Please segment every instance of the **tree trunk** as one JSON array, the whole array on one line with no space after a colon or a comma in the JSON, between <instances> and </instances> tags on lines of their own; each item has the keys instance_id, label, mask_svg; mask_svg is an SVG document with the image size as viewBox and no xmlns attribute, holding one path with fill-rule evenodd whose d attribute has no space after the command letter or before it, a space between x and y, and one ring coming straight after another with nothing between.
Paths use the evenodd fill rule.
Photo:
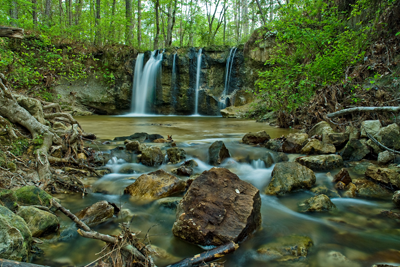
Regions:
<instances>
[{"instance_id":1,"label":"tree trunk","mask_svg":"<svg viewBox=\"0 0 400 267\"><path fill-rule=\"evenodd\" d=\"M126 22L125 39L125 43L128 45L132 45L133 37L133 29L134 25L132 15L132 0L126 0Z\"/></svg>"},{"instance_id":2,"label":"tree trunk","mask_svg":"<svg viewBox=\"0 0 400 267\"><path fill-rule=\"evenodd\" d=\"M95 45L100 46L101 46L102 42L101 31L100 23L101 17L100 13L101 11L101 0L96 0L96 8L95 25L96 29L95 36Z\"/></svg>"},{"instance_id":3,"label":"tree trunk","mask_svg":"<svg viewBox=\"0 0 400 267\"><path fill-rule=\"evenodd\" d=\"M12 260L0 259L0 266L3 267L50 267L48 266L32 264L23 262L14 261Z\"/></svg>"},{"instance_id":4,"label":"tree trunk","mask_svg":"<svg viewBox=\"0 0 400 267\"><path fill-rule=\"evenodd\" d=\"M174 26L175 22L175 18L177 5L177 0L173 1L175 2L170 2L168 9L168 14L167 33L167 37L165 42L165 46L168 47L172 45L172 33Z\"/></svg>"},{"instance_id":5,"label":"tree trunk","mask_svg":"<svg viewBox=\"0 0 400 267\"><path fill-rule=\"evenodd\" d=\"M33 23L36 27L37 25L37 0L32 0L32 13Z\"/></svg>"},{"instance_id":6,"label":"tree trunk","mask_svg":"<svg viewBox=\"0 0 400 267\"><path fill-rule=\"evenodd\" d=\"M77 25L79 25L82 12L82 0L77 0L76 12L76 16L75 23Z\"/></svg>"},{"instance_id":7,"label":"tree trunk","mask_svg":"<svg viewBox=\"0 0 400 267\"><path fill-rule=\"evenodd\" d=\"M155 5L155 12L156 28L156 32L154 40L154 50L157 50L158 48L158 44L160 31L159 20L159 0L156 0Z\"/></svg>"},{"instance_id":8,"label":"tree trunk","mask_svg":"<svg viewBox=\"0 0 400 267\"><path fill-rule=\"evenodd\" d=\"M62 25L63 27L63 18L64 14L63 13L62 0L59 0L59 4L60 18L60 27L63 28Z\"/></svg>"},{"instance_id":9,"label":"tree trunk","mask_svg":"<svg viewBox=\"0 0 400 267\"><path fill-rule=\"evenodd\" d=\"M11 3L10 13L11 23L12 26L17 27L18 25L17 26L18 14L18 5L16 0L13 0Z\"/></svg>"},{"instance_id":10,"label":"tree trunk","mask_svg":"<svg viewBox=\"0 0 400 267\"><path fill-rule=\"evenodd\" d=\"M138 31L138 47L140 50L141 44L141 0L138 0L138 29L137 27Z\"/></svg>"},{"instance_id":11,"label":"tree trunk","mask_svg":"<svg viewBox=\"0 0 400 267\"><path fill-rule=\"evenodd\" d=\"M356 112L400 112L400 107L392 106L388 106L384 107L358 107L341 110L333 113L327 114L327 117L330 118L334 118L340 116L347 115Z\"/></svg>"},{"instance_id":12,"label":"tree trunk","mask_svg":"<svg viewBox=\"0 0 400 267\"><path fill-rule=\"evenodd\" d=\"M68 12L69 26L72 26L72 0L68 0Z\"/></svg>"},{"instance_id":13,"label":"tree trunk","mask_svg":"<svg viewBox=\"0 0 400 267\"><path fill-rule=\"evenodd\" d=\"M256 0L258 8L259 8L260 16L263 21L264 25L266 25L266 21L263 13L262 8L260 4L260 1L258 0Z\"/></svg>"},{"instance_id":14,"label":"tree trunk","mask_svg":"<svg viewBox=\"0 0 400 267\"><path fill-rule=\"evenodd\" d=\"M115 31L114 20L113 18L115 17L116 5L116 0L113 0L112 9L112 18L110 22L110 26L109 35L111 40L110 41L114 42L115 40Z\"/></svg>"},{"instance_id":15,"label":"tree trunk","mask_svg":"<svg viewBox=\"0 0 400 267\"><path fill-rule=\"evenodd\" d=\"M51 17L51 0L46 0L45 5L45 19L48 26L50 25Z\"/></svg>"},{"instance_id":16,"label":"tree trunk","mask_svg":"<svg viewBox=\"0 0 400 267\"><path fill-rule=\"evenodd\" d=\"M224 22L223 37L223 43L225 46L226 42L226 16L224 16ZM224 0L224 10L226 7L226 3Z\"/></svg>"},{"instance_id":17,"label":"tree trunk","mask_svg":"<svg viewBox=\"0 0 400 267\"><path fill-rule=\"evenodd\" d=\"M242 0L242 11L243 29L243 36L246 37L249 33L249 26L248 9L248 4L247 0Z\"/></svg>"}]
</instances>

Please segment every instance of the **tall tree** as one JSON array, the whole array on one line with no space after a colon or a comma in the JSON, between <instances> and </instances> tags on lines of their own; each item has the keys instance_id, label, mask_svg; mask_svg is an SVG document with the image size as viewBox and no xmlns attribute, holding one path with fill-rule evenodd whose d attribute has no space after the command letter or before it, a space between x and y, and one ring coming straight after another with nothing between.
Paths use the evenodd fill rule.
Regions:
<instances>
[{"instance_id":1,"label":"tall tree","mask_svg":"<svg viewBox=\"0 0 400 267\"><path fill-rule=\"evenodd\" d=\"M249 33L249 25L248 8L248 4L247 0L242 0L242 12L243 30L243 36L246 37Z\"/></svg>"},{"instance_id":2,"label":"tall tree","mask_svg":"<svg viewBox=\"0 0 400 267\"><path fill-rule=\"evenodd\" d=\"M77 0L76 5L76 9L75 24L78 25L79 25L81 17L82 11L82 0Z\"/></svg>"},{"instance_id":3,"label":"tall tree","mask_svg":"<svg viewBox=\"0 0 400 267\"><path fill-rule=\"evenodd\" d=\"M165 46L168 47L172 45L172 34L175 22L176 13L177 5L177 0L173 0L175 1L170 1L168 8L168 12L167 14L168 18L167 29L167 36L165 42Z\"/></svg>"},{"instance_id":4,"label":"tall tree","mask_svg":"<svg viewBox=\"0 0 400 267\"><path fill-rule=\"evenodd\" d=\"M212 44L215 38L215 36L223 22L223 19L225 15L226 11L226 7L223 7L221 11L220 10L219 15L217 18L216 16L220 2L222 0L217 0L216 2L212 0L205 0L207 16L208 26L208 45ZM214 31L213 32L213 27L215 20L216 22L216 26Z\"/></svg>"},{"instance_id":5,"label":"tall tree","mask_svg":"<svg viewBox=\"0 0 400 267\"><path fill-rule=\"evenodd\" d=\"M159 0L156 0L155 3L155 16L156 28L156 32L154 40L154 50L156 50L158 49L158 45L159 39L160 30L159 9Z\"/></svg>"},{"instance_id":6,"label":"tall tree","mask_svg":"<svg viewBox=\"0 0 400 267\"><path fill-rule=\"evenodd\" d=\"M115 28L114 21L116 9L116 0L113 0L112 9L112 19L110 21L109 35L111 40L108 40L114 42L115 40L115 30L116 32ZM133 25L132 26L133 28Z\"/></svg>"},{"instance_id":7,"label":"tall tree","mask_svg":"<svg viewBox=\"0 0 400 267\"><path fill-rule=\"evenodd\" d=\"M64 17L63 13L62 0L59 0L59 4L60 20L60 28L63 28L63 15Z\"/></svg>"},{"instance_id":8,"label":"tall tree","mask_svg":"<svg viewBox=\"0 0 400 267\"><path fill-rule=\"evenodd\" d=\"M138 47L140 50L141 44L141 38L142 40L141 33L141 0L138 0L138 25L137 30L138 28L137 32L138 38Z\"/></svg>"},{"instance_id":9,"label":"tall tree","mask_svg":"<svg viewBox=\"0 0 400 267\"><path fill-rule=\"evenodd\" d=\"M132 45L134 35L133 37L133 34L134 24L132 14L132 0L126 0L126 23L125 42L128 45Z\"/></svg>"},{"instance_id":10,"label":"tall tree","mask_svg":"<svg viewBox=\"0 0 400 267\"><path fill-rule=\"evenodd\" d=\"M45 5L45 18L47 25L49 25L51 20L51 0L46 0Z\"/></svg>"},{"instance_id":11,"label":"tall tree","mask_svg":"<svg viewBox=\"0 0 400 267\"><path fill-rule=\"evenodd\" d=\"M12 0L11 2L11 6L9 12L10 12L11 24L13 26L18 26L17 22L18 20L18 4L16 0Z\"/></svg>"},{"instance_id":12,"label":"tall tree","mask_svg":"<svg viewBox=\"0 0 400 267\"><path fill-rule=\"evenodd\" d=\"M95 34L95 45L96 45L100 46L102 41L101 32L100 22L101 18L101 0L96 0L95 14L95 25L96 29Z\"/></svg>"},{"instance_id":13,"label":"tall tree","mask_svg":"<svg viewBox=\"0 0 400 267\"><path fill-rule=\"evenodd\" d=\"M72 12L73 14L72 9L72 0L68 0L68 18L69 26L72 26L72 20L73 22L72 17L73 16Z\"/></svg>"},{"instance_id":14,"label":"tall tree","mask_svg":"<svg viewBox=\"0 0 400 267\"><path fill-rule=\"evenodd\" d=\"M33 23L36 27L38 22L37 13L37 0L32 0L32 13Z\"/></svg>"}]
</instances>

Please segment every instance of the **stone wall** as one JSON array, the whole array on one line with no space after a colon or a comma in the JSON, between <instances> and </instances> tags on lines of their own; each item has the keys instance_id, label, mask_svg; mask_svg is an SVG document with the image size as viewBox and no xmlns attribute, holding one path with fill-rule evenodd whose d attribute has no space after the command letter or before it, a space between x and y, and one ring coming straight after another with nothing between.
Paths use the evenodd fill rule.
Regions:
<instances>
[{"instance_id":1,"label":"stone wall","mask_svg":"<svg viewBox=\"0 0 400 267\"><path fill-rule=\"evenodd\" d=\"M134 51L111 54L103 53L98 53L99 63L113 72L116 78L114 83L106 84L102 78L93 74L87 79L71 83L64 81L55 88L55 94L65 103L73 103L87 108L97 114L121 114L129 112L132 98L132 88L134 68L138 53ZM158 114L167 114L188 115L194 113L197 60L198 48L170 48L165 50L163 56L161 78L156 89L155 98L151 110ZM224 90L226 62L230 51L230 47L203 47L200 81L199 102L199 114L204 115L219 115L219 110L218 104ZM244 46L238 47L233 63L228 91L228 105L240 106L252 102L253 94L245 92L254 90L254 85L258 75L258 71L264 69L265 47L258 48L255 40L250 39L252 43L245 46L252 48L244 54ZM176 63L177 73L176 83L172 84L172 78L173 56L177 52ZM150 52L145 52L144 65L150 56Z\"/></svg>"}]
</instances>

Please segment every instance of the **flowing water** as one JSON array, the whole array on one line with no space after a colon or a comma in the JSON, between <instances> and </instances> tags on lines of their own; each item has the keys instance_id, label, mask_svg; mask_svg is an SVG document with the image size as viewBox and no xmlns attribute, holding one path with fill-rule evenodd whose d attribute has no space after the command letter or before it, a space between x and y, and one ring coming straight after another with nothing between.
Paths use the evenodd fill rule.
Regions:
<instances>
[{"instance_id":1,"label":"flowing water","mask_svg":"<svg viewBox=\"0 0 400 267\"><path fill-rule=\"evenodd\" d=\"M138 59L135 68L135 83L134 85L136 90L134 92L135 94L134 101L131 103L135 105L131 109L135 115L144 115L149 114L148 103L154 103L153 99L156 86L157 77L161 77L161 65L163 57L162 53L156 50L151 52L150 59L146 63L142 72L141 71L143 64L143 55L140 59L141 65L138 65ZM136 75L137 71L138 73L137 78ZM137 66L139 70L136 70Z\"/></svg>"},{"instance_id":2,"label":"flowing water","mask_svg":"<svg viewBox=\"0 0 400 267\"><path fill-rule=\"evenodd\" d=\"M199 93L200 75L201 71L202 55L202 49L200 48L198 52L197 59L196 81L195 94L195 106L194 115L199 115L198 110L198 97Z\"/></svg>"},{"instance_id":3,"label":"flowing water","mask_svg":"<svg viewBox=\"0 0 400 267\"><path fill-rule=\"evenodd\" d=\"M131 112L134 113L135 111L135 107L138 107L138 103L135 101L139 94L141 78L143 73L143 69L144 55L145 54L141 53L139 54L138 54L135 65L134 74L133 86L132 91ZM134 104L135 102L135 106Z\"/></svg>"},{"instance_id":4,"label":"flowing water","mask_svg":"<svg viewBox=\"0 0 400 267\"><path fill-rule=\"evenodd\" d=\"M118 136L126 136L138 132L157 133L164 136L171 135L177 144L187 152L188 158L193 158L199 165L193 170L198 174L213 167L207 163L207 149L214 140L223 140L233 157L224 162L221 167L227 168L249 183L260 189L262 202L262 226L254 235L240 244L240 248L234 253L224 258L226 267L247 266L367 266L381 262L400 263L400 229L394 222L379 216L380 211L395 208L390 200L357 199L335 198L331 200L337 207L336 211L329 213L298 213L298 203L312 196L309 191L298 192L279 197L265 195L263 191L270 181L273 166L266 168L261 159L268 150L262 147L239 144L239 140L245 133L265 130L274 138L288 134L288 130L273 128L253 121L212 117L180 117L176 116L139 118L100 116L76 118L86 132L93 132L101 139L112 139ZM107 164L114 172L96 180L88 178L84 182L92 185L93 191L103 193L93 193L83 197L79 195L61 195L57 196L65 207L76 212L98 201L105 200L115 203L135 215L132 220L131 228L139 232L142 239L148 231L152 244L166 250L171 256L162 259L156 258L156 265L162 266L202 252L201 248L184 242L174 237L171 230L175 219L175 211L161 206L155 201L142 201L122 194L125 187L133 183L139 175L158 169L114 158ZM50 266L82 266L98 258L97 253L102 250L102 242L86 239L78 236L69 219L62 215L62 229L70 229L62 232L62 241L54 239L42 246L46 253L44 259L35 260L39 263L47 263L46 258L52 260ZM305 235L311 238L314 244L306 258L299 262L275 262L270 258L260 256L256 251L263 244L274 241L279 237L294 234ZM123 222L124 218L115 218L115 220L95 227L96 230L106 234L119 234L118 223ZM342 262L338 265L332 265L326 256L329 251L338 251L348 258L350 262ZM334 188L325 172L316 172L317 185L325 185L329 188ZM170 171L180 165L163 164L160 168ZM288 155L291 161L299 155ZM163 147L165 144L153 144ZM107 149L99 144L100 149ZM334 175L338 170L330 172Z\"/></svg>"}]
</instances>

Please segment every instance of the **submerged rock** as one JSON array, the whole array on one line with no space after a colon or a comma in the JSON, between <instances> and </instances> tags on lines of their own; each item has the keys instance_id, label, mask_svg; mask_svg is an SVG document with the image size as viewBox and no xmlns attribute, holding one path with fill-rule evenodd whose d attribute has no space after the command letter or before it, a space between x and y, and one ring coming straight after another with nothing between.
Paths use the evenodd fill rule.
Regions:
<instances>
[{"instance_id":1,"label":"submerged rock","mask_svg":"<svg viewBox=\"0 0 400 267\"><path fill-rule=\"evenodd\" d=\"M171 163L174 164L178 163L186 159L186 153L183 149L175 147L173 148L169 148L167 151L168 158Z\"/></svg>"},{"instance_id":2,"label":"submerged rock","mask_svg":"<svg viewBox=\"0 0 400 267\"><path fill-rule=\"evenodd\" d=\"M324 143L316 139L313 139L310 141L302 148L300 153L303 154L328 154L335 153L336 151L335 145Z\"/></svg>"},{"instance_id":3,"label":"submerged rock","mask_svg":"<svg viewBox=\"0 0 400 267\"><path fill-rule=\"evenodd\" d=\"M259 190L252 185L244 181L240 180L238 176L224 168L212 168L211 170L203 172L199 177L194 180L181 202L179 203L177 213L177 218L172 230L174 235L188 242L204 246L216 245L216 246L224 244L230 241L238 242L242 241L256 230L261 224L261 201Z\"/></svg>"},{"instance_id":4,"label":"submerged rock","mask_svg":"<svg viewBox=\"0 0 400 267\"><path fill-rule=\"evenodd\" d=\"M32 239L32 235L26 223L20 216L16 215L8 209L6 207L0 206L0 254L2 258L19 261L29 261L29 253L31 249Z\"/></svg>"},{"instance_id":5,"label":"submerged rock","mask_svg":"<svg viewBox=\"0 0 400 267\"><path fill-rule=\"evenodd\" d=\"M289 134L284 142L283 141L282 147L282 151L286 153L299 153L303 147L306 143L308 139L308 134L302 133L292 133L290 134Z\"/></svg>"},{"instance_id":6,"label":"submerged rock","mask_svg":"<svg viewBox=\"0 0 400 267\"><path fill-rule=\"evenodd\" d=\"M138 141L129 141L127 142L126 143L126 149L127 151L131 151L135 153L136 154L141 154L142 152L146 147L146 145L142 144Z\"/></svg>"},{"instance_id":7,"label":"submerged rock","mask_svg":"<svg viewBox=\"0 0 400 267\"><path fill-rule=\"evenodd\" d=\"M257 251L257 253L262 255L269 256L270 259L274 259L278 261L282 261L295 260L299 259L301 257L307 257L309 249L313 246L313 242L310 238L306 236L293 235L291 236L279 237L276 241L262 245Z\"/></svg>"},{"instance_id":8,"label":"submerged rock","mask_svg":"<svg viewBox=\"0 0 400 267\"><path fill-rule=\"evenodd\" d=\"M314 172L310 169L301 165L301 164L293 162L283 162L276 164L271 175L272 176L271 181L267 188L265 189L265 193L269 195L283 195L297 189L308 189L312 187L316 182L316 178Z\"/></svg>"},{"instance_id":9,"label":"submerged rock","mask_svg":"<svg viewBox=\"0 0 400 267\"><path fill-rule=\"evenodd\" d=\"M45 206L49 208L54 208L51 203L53 197L43 190L35 186L25 186L20 188L15 191L15 196L16 194L19 203L27 205L38 205Z\"/></svg>"},{"instance_id":10,"label":"submerged rock","mask_svg":"<svg viewBox=\"0 0 400 267\"><path fill-rule=\"evenodd\" d=\"M264 131L258 131L260 132L252 133L248 133L242 138L242 142L245 144L262 144L269 141L271 139L269 135Z\"/></svg>"},{"instance_id":11,"label":"submerged rock","mask_svg":"<svg viewBox=\"0 0 400 267\"><path fill-rule=\"evenodd\" d=\"M193 173L193 169L191 167L181 166L180 167L176 169L176 173L177 175L190 177Z\"/></svg>"},{"instance_id":12,"label":"submerged rock","mask_svg":"<svg viewBox=\"0 0 400 267\"><path fill-rule=\"evenodd\" d=\"M183 197L165 197L154 202L153 206L157 207L161 209L175 210L177 207L182 198Z\"/></svg>"},{"instance_id":13,"label":"submerged rock","mask_svg":"<svg viewBox=\"0 0 400 267\"><path fill-rule=\"evenodd\" d=\"M184 191L187 183L161 169L147 174L144 174L137 178L135 182L129 186L124 189L124 194L128 194L132 196L153 199L157 199L170 196Z\"/></svg>"},{"instance_id":14,"label":"submerged rock","mask_svg":"<svg viewBox=\"0 0 400 267\"><path fill-rule=\"evenodd\" d=\"M59 221L57 216L53 214L43 210L41 210L31 206L21 206L16 214L24 219L27 224L29 229L31 232L33 237L39 237L47 235L53 233L57 231L59 227Z\"/></svg>"},{"instance_id":15,"label":"submerged rock","mask_svg":"<svg viewBox=\"0 0 400 267\"><path fill-rule=\"evenodd\" d=\"M228 149L226 148L224 143L222 142L224 141L215 141L209 148L208 152L210 164L215 166L221 164L223 160L230 157L230 154Z\"/></svg>"},{"instance_id":16,"label":"submerged rock","mask_svg":"<svg viewBox=\"0 0 400 267\"><path fill-rule=\"evenodd\" d=\"M153 147L155 146L151 147L148 147L143 150L140 159L141 163L147 166L158 166L162 164L164 160L164 156L160 148L158 147Z\"/></svg>"},{"instance_id":17,"label":"submerged rock","mask_svg":"<svg viewBox=\"0 0 400 267\"><path fill-rule=\"evenodd\" d=\"M282 151L282 149L283 141L279 139L272 139L268 141L265 145L265 147L271 150L276 151Z\"/></svg>"},{"instance_id":18,"label":"submerged rock","mask_svg":"<svg viewBox=\"0 0 400 267\"><path fill-rule=\"evenodd\" d=\"M324 185L320 186L318 186L311 189L310 191L316 194L317 195L323 194L326 195L331 198L339 198L340 196L338 192L336 190L330 189Z\"/></svg>"},{"instance_id":19,"label":"submerged rock","mask_svg":"<svg viewBox=\"0 0 400 267\"><path fill-rule=\"evenodd\" d=\"M111 205L109 202L105 201L101 201L96 203L91 206L84 209L75 214L77 215L76 216L89 226L94 226L99 224L105 222L114 216L115 210L114 205Z\"/></svg>"},{"instance_id":20,"label":"submerged rock","mask_svg":"<svg viewBox=\"0 0 400 267\"><path fill-rule=\"evenodd\" d=\"M358 263L350 260L342 254L339 252L335 251L325 252L321 251L318 255L317 260L318 258L318 266L331 267L359 267L362 266Z\"/></svg>"},{"instance_id":21,"label":"submerged rock","mask_svg":"<svg viewBox=\"0 0 400 267\"><path fill-rule=\"evenodd\" d=\"M400 188L400 173L392 169L386 168L381 168L374 166L370 166L365 173L366 177L375 181L383 184L391 188L393 187L398 188Z\"/></svg>"},{"instance_id":22,"label":"submerged rock","mask_svg":"<svg viewBox=\"0 0 400 267\"><path fill-rule=\"evenodd\" d=\"M369 154L371 152L366 144L366 140L362 140L350 139L340 154L343 158L344 160L355 161L359 161Z\"/></svg>"},{"instance_id":23,"label":"submerged rock","mask_svg":"<svg viewBox=\"0 0 400 267\"><path fill-rule=\"evenodd\" d=\"M391 192L379 185L373 182L366 179L353 179L353 183L357 188L357 196L361 197L372 198L388 199L391 195Z\"/></svg>"},{"instance_id":24,"label":"submerged rock","mask_svg":"<svg viewBox=\"0 0 400 267\"><path fill-rule=\"evenodd\" d=\"M352 182L352 180L348 171L344 168L342 168L334 177L334 178L333 182L336 183L340 181L347 185Z\"/></svg>"},{"instance_id":25,"label":"submerged rock","mask_svg":"<svg viewBox=\"0 0 400 267\"><path fill-rule=\"evenodd\" d=\"M320 212L331 211L331 210L336 208L336 207L331 201L329 197L323 194L321 194L310 198L299 204L299 208L301 212Z\"/></svg>"},{"instance_id":26,"label":"submerged rock","mask_svg":"<svg viewBox=\"0 0 400 267\"><path fill-rule=\"evenodd\" d=\"M325 155L311 156L295 158L297 159L295 161L313 170L317 170L319 171L326 170L330 170L342 167L343 165L343 161L342 157L338 155L331 154L329 155Z\"/></svg>"}]
</instances>

